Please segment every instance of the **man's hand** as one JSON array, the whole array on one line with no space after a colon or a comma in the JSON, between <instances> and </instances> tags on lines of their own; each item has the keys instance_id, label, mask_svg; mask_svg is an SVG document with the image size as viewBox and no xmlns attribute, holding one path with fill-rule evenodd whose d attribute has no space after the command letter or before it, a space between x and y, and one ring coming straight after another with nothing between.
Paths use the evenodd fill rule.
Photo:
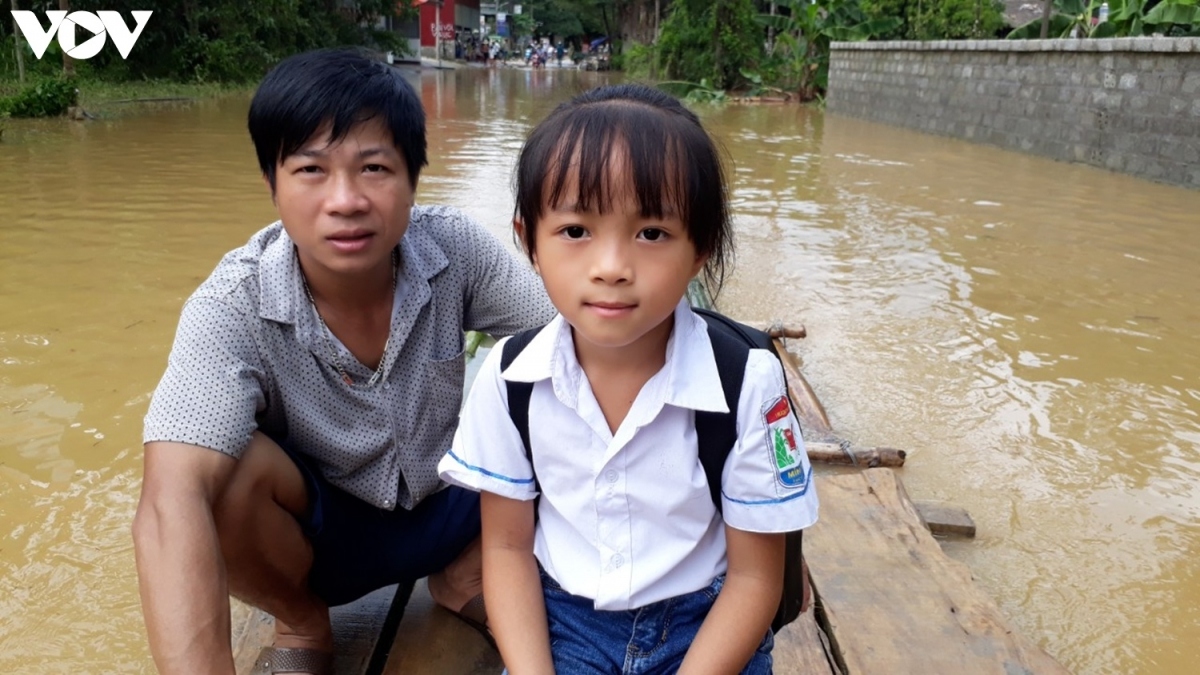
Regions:
<instances>
[{"instance_id":1,"label":"man's hand","mask_svg":"<svg viewBox=\"0 0 1200 675\"><path fill-rule=\"evenodd\" d=\"M214 505L228 485L238 461L210 449L178 443L154 442L145 446L143 487L132 528L142 605L152 653L160 673L234 673L234 666L230 644L230 616L225 567L213 514Z\"/></svg>"}]
</instances>

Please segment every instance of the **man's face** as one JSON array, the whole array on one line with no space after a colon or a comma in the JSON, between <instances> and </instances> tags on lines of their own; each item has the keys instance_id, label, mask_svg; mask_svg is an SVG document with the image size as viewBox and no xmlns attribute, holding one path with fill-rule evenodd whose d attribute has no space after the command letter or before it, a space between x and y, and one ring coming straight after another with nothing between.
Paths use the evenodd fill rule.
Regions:
<instances>
[{"instance_id":1,"label":"man's face","mask_svg":"<svg viewBox=\"0 0 1200 675\"><path fill-rule=\"evenodd\" d=\"M274 200L285 230L295 243L306 273L356 276L390 264L390 253L404 235L414 200L414 189L410 182L403 156L395 146L391 134L379 121L370 120L351 129L344 139L331 146L327 130L321 130L294 154L284 159L278 166Z\"/></svg>"}]
</instances>

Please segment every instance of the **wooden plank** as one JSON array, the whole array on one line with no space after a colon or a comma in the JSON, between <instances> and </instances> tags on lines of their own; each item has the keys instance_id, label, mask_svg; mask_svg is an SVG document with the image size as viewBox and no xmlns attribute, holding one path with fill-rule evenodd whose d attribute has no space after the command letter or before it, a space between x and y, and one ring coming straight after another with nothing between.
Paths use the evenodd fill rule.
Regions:
<instances>
[{"instance_id":1,"label":"wooden plank","mask_svg":"<svg viewBox=\"0 0 1200 675\"><path fill-rule=\"evenodd\" d=\"M341 675L361 675L367 672L390 612L401 608L393 608L393 601L397 596L397 586L390 586L376 591L352 603L331 609L331 616L334 632L335 672ZM234 633L232 642L236 672L242 674L250 672L261 649L272 644L274 637L274 620L268 613L238 603L231 612ZM387 635L383 640L390 640L392 635Z\"/></svg>"},{"instance_id":2,"label":"wooden plank","mask_svg":"<svg viewBox=\"0 0 1200 675\"><path fill-rule=\"evenodd\" d=\"M806 442L811 437L815 440L835 439L826 411L809 384L801 373L793 355L786 348L782 340L774 338L773 343L784 367L787 383L792 400L797 409L794 411L804 429Z\"/></svg>"},{"instance_id":3,"label":"wooden plank","mask_svg":"<svg viewBox=\"0 0 1200 675\"><path fill-rule=\"evenodd\" d=\"M848 673L955 673L1019 675L1068 673L1065 669L1032 642L1016 634L1000 614L994 602L974 584L966 566L947 557L925 527L893 470L878 468L844 475L823 477L820 483L821 513L819 521L805 534L805 554L828 627L833 649Z\"/></svg>"},{"instance_id":4,"label":"wooden plank","mask_svg":"<svg viewBox=\"0 0 1200 675\"><path fill-rule=\"evenodd\" d=\"M504 670L499 655L478 632L435 603L422 580L415 585L384 666L383 675L498 675Z\"/></svg>"},{"instance_id":5,"label":"wooden plank","mask_svg":"<svg viewBox=\"0 0 1200 675\"><path fill-rule=\"evenodd\" d=\"M828 640L818 625L814 615L814 608L811 608L775 635L775 644L773 652L773 672L777 675L840 675L840 671L834 662Z\"/></svg>"},{"instance_id":6,"label":"wooden plank","mask_svg":"<svg viewBox=\"0 0 1200 675\"><path fill-rule=\"evenodd\" d=\"M951 505L930 501L914 500L914 505L930 532L935 535L950 535L974 538L976 534L976 525L968 512L964 509Z\"/></svg>"}]
</instances>

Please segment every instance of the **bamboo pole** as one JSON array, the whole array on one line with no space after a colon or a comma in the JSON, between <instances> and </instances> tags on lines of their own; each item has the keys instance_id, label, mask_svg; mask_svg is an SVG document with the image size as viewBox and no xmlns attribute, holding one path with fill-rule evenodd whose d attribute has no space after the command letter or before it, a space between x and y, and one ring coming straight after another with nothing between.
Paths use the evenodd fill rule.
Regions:
<instances>
[{"instance_id":1,"label":"bamboo pole","mask_svg":"<svg viewBox=\"0 0 1200 675\"><path fill-rule=\"evenodd\" d=\"M903 466L907 453L903 450L885 447L855 448L846 443L818 442L805 441L805 448L810 461L863 468L888 467L894 468Z\"/></svg>"}]
</instances>

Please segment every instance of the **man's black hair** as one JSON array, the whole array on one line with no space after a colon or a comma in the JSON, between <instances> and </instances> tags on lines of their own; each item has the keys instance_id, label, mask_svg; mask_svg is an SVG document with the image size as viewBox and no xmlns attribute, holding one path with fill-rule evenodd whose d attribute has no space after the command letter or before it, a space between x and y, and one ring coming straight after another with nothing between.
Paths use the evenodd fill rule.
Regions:
<instances>
[{"instance_id":1,"label":"man's black hair","mask_svg":"<svg viewBox=\"0 0 1200 675\"><path fill-rule=\"evenodd\" d=\"M415 189L421 168L428 164L424 112L418 95L397 69L354 49L327 49L307 52L286 58L273 68L261 82L252 100L248 117L248 126L262 172L274 191L277 165L299 150L318 133L327 129L332 143L340 142L358 124L377 118L392 135L393 143L403 156L411 184Z\"/></svg>"},{"instance_id":2,"label":"man's black hair","mask_svg":"<svg viewBox=\"0 0 1200 675\"><path fill-rule=\"evenodd\" d=\"M580 209L607 212L626 189L632 188L643 218L661 218L672 209L680 216L698 253L710 256L704 272L714 293L719 289L732 248L731 226L724 167L715 143L704 129L696 115L667 93L644 85L626 84L594 88L560 105L532 131L521 152L516 173L516 211L524 226L524 245L531 259L535 254L535 232L544 207L572 203ZM627 151L630 185L612 185L609 166L615 152ZM564 194L573 180L577 183L577 195Z\"/></svg>"}]
</instances>

